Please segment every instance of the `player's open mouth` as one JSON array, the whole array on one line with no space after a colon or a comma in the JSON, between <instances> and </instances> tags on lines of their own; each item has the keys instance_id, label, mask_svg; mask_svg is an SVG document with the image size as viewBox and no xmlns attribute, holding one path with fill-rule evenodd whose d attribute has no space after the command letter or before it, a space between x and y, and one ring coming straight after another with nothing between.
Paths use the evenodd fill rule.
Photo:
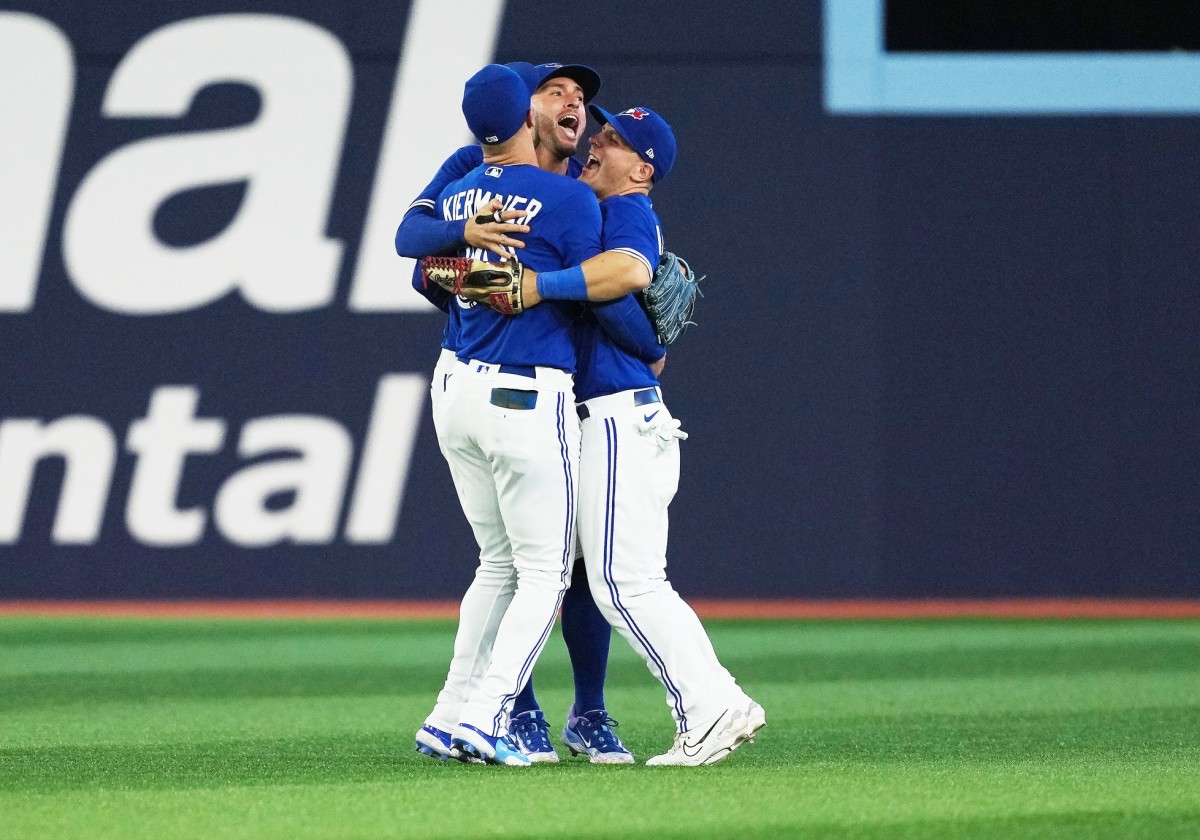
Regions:
<instances>
[{"instance_id":1,"label":"player's open mouth","mask_svg":"<svg viewBox=\"0 0 1200 840\"><path fill-rule=\"evenodd\" d=\"M579 123L579 119L576 115L568 114L561 117L558 121L558 125L563 128L568 137L573 140L577 138Z\"/></svg>"},{"instance_id":2,"label":"player's open mouth","mask_svg":"<svg viewBox=\"0 0 1200 840\"><path fill-rule=\"evenodd\" d=\"M600 162L598 158L592 154L589 153L585 165L585 169L598 168Z\"/></svg>"}]
</instances>

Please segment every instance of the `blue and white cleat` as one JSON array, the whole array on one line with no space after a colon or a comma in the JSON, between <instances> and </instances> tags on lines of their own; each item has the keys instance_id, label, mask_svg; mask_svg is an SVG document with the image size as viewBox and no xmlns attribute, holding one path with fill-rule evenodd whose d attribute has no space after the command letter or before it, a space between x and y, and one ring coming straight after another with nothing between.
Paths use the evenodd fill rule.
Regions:
<instances>
[{"instance_id":1,"label":"blue and white cleat","mask_svg":"<svg viewBox=\"0 0 1200 840\"><path fill-rule=\"evenodd\" d=\"M445 761L452 757L451 750L451 734L434 726L426 724L422 729L417 732L415 739L415 751L439 760ZM467 763L483 763L479 758L462 759Z\"/></svg>"},{"instance_id":2,"label":"blue and white cleat","mask_svg":"<svg viewBox=\"0 0 1200 840\"><path fill-rule=\"evenodd\" d=\"M635 762L634 757L624 746L611 728L620 725L602 709L590 711L578 716L572 704L562 736L572 755L588 755L591 763L600 764L631 764Z\"/></svg>"},{"instance_id":3,"label":"blue and white cleat","mask_svg":"<svg viewBox=\"0 0 1200 840\"><path fill-rule=\"evenodd\" d=\"M510 736L489 736L474 726L460 723L455 729L451 738L450 757L466 762L476 760L495 765L527 767L531 765L530 759L523 755Z\"/></svg>"},{"instance_id":4,"label":"blue and white cleat","mask_svg":"<svg viewBox=\"0 0 1200 840\"><path fill-rule=\"evenodd\" d=\"M425 755L444 761L450 758L451 740L450 733L427 724L416 733L415 742L416 751Z\"/></svg>"},{"instance_id":5,"label":"blue and white cleat","mask_svg":"<svg viewBox=\"0 0 1200 840\"><path fill-rule=\"evenodd\" d=\"M545 762L558 762L559 758L550 741L549 727L542 710L531 710L511 717L509 730L510 736L515 742L521 753L534 763Z\"/></svg>"}]
</instances>

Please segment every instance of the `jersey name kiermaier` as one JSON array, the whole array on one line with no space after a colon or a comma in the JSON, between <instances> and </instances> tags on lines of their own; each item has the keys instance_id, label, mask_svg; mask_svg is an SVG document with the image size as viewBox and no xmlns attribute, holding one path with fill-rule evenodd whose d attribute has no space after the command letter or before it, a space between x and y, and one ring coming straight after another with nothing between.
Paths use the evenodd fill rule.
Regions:
<instances>
[{"instance_id":1,"label":"jersey name kiermaier","mask_svg":"<svg viewBox=\"0 0 1200 840\"><path fill-rule=\"evenodd\" d=\"M442 191L451 183L465 176L483 163L483 148L478 145L467 145L460 148L444 161L432 180L411 204L406 212L406 220L411 213L425 216L432 221L437 221L435 204ZM459 349L460 318L458 309L451 306L443 334L442 347L455 352ZM567 159L567 175L574 179L581 175L583 164L577 159L573 157ZM437 247L433 245L424 249L433 253Z\"/></svg>"},{"instance_id":2,"label":"jersey name kiermaier","mask_svg":"<svg viewBox=\"0 0 1200 840\"><path fill-rule=\"evenodd\" d=\"M441 192L435 206L439 220L469 219L481 206L498 197L507 209L526 211L516 222L530 226L530 233L519 236L526 246L518 252L522 263L539 272L557 270L582 263L601 251L601 212L596 198L588 187L571 178L542 171L533 165L500 166L483 164ZM516 317L503 316L486 307L467 303L455 297L461 320L457 356L465 362L472 359L499 364L548 366L574 372L576 364L573 324L579 304L548 300ZM499 259L488 251L463 248L459 254L491 262Z\"/></svg>"},{"instance_id":3,"label":"jersey name kiermaier","mask_svg":"<svg viewBox=\"0 0 1200 840\"><path fill-rule=\"evenodd\" d=\"M613 342L589 313L577 330L578 365L575 381L576 400L580 402L595 397L632 389L652 387L658 384L648 364L624 351ZM602 247L604 251L616 251L641 260L652 277L663 250L663 243L660 223L647 196L637 194L613 196L600 203L603 221Z\"/></svg>"}]
</instances>

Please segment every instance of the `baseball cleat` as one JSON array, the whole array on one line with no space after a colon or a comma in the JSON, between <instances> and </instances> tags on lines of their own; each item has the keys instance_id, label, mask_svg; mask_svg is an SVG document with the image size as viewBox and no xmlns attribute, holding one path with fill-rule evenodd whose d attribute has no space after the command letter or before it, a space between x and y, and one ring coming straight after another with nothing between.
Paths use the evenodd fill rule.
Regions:
<instances>
[{"instance_id":1,"label":"baseball cleat","mask_svg":"<svg viewBox=\"0 0 1200 840\"><path fill-rule=\"evenodd\" d=\"M455 758L466 763L482 763L481 759L470 757L460 758L452 753L451 734L427 723L422 729L417 732L415 740L415 748L417 752L444 761L450 758Z\"/></svg>"},{"instance_id":2,"label":"baseball cleat","mask_svg":"<svg viewBox=\"0 0 1200 840\"><path fill-rule=\"evenodd\" d=\"M474 759L488 764L510 766L530 767L530 759L523 755L509 736L489 736L472 725L460 723L454 730L451 739L450 757L468 763Z\"/></svg>"},{"instance_id":3,"label":"baseball cleat","mask_svg":"<svg viewBox=\"0 0 1200 840\"><path fill-rule=\"evenodd\" d=\"M666 753L647 760L647 766L697 766L717 764L743 743L752 742L757 731L766 725L765 713L762 707L752 700L748 700L748 706L726 709L712 722L678 733L670 750Z\"/></svg>"},{"instance_id":4,"label":"baseball cleat","mask_svg":"<svg viewBox=\"0 0 1200 840\"><path fill-rule=\"evenodd\" d=\"M416 751L425 755L444 761L450 758L451 735L447 732L427 724L416 733L415 742Z\"/></svg>"},{"instance_id":5,"label":"baseball cleat","mask_svg":"<svg viewBox=\"0 0 1200 840\"><path fill-rule=\"evenodd\" d=\"M590 711L578 716L572 704L562 736L572 755L588 755L591 763L600 764L634 764L634 757L624 746L612 728L620 725L602 709Z\"/></svg>"},{"instance_id":6,"label":"baseball cleat","mask_svg":"<svg viewBox=\"0 0 1200 840\"><path fill-rule=\"evenodd\" d=\"M513 716L510 721L510 736L515 742L521 753L532 762L559 762L559 757L550 742L549 727L542 710L532 710Z\"/></svg>"}]
</instances>

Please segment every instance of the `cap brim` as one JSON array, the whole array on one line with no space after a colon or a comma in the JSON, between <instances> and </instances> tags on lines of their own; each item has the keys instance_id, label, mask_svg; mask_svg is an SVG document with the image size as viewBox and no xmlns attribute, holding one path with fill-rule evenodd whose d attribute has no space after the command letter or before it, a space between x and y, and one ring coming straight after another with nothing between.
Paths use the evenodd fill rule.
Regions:
<instances>
[{"instance_id":1,"label":"cap brim","mask_svg":"<svg viewBox=\"0 0 1200 840\"><path fill-rule=\"evenodd\" d=\"M613 115L596 105L588 105L589 110L596 122L600 125L609 124L613 129L638 156L645 160L637 146L626 133L621 124ZM652 165L654 161L646 161Z\"/></svg>"},{"instance_id":2,"label":"cap brim","mask_svg":"<svg viewBox=\"0 0 1200 840\"><path fill-rule=\"evenodd\" d=\"M542 79L539 87L552 78L563 77L569 78L578 83L583 91L584 102L589 103L597 94L601 86L601 80L599 74L591 68L584 65L572 64L551 69Z\"/></svg>"}]
</instances>

